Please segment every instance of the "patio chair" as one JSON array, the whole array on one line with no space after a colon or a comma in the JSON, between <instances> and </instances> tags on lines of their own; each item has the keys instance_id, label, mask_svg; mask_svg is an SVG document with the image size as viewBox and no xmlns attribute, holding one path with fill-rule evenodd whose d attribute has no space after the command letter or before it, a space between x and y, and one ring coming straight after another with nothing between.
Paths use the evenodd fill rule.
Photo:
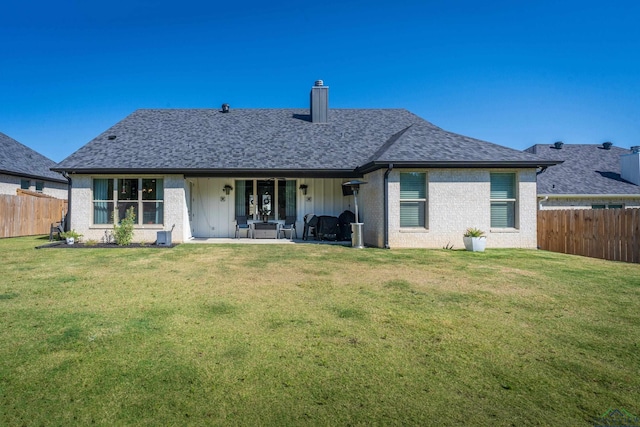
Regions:
<instances>
[{"instance_id":1,"label":"patio chair","mask_svg":"<svg viewBox=\"0 0 640 427\"><path fill-rule=\"evenodd\" d=\"M308 213L304 217L303 240L307 240L307 239L310 234L315 237L317 236L316 229L318 222L318 217L312 213Z\"/></svg>"},{"instance_id":2,"label":"patio chair","mask_svg":"<svg viewBox=\"0 0 640 427\"><path fill-rule=\"evenodd\" d=\"M65 217L64 214L60 222L52 223L51 222L50 229L49 241L53 241L54 234L57 234L57 240L61 240L61 235L65 230Z\"/></svg>"},{"instance_id":3,"label":"patio chair","mask_svg":"<svg viewBox=\"0 0 640 427\"><path fill-rule=\"evenodd\" d=\"M296 221L296 217L294 216L286 216L284 224L280 225L280 226L278 233L278 237L283 232L285 239L287 230L290 234L290 239L294 239L293 238L295 232L295 238L297 239Z\"/></svg>"},{"instance_id":4,"label":"patio chair","mask_svg":"<svg viewBox=\"0 0 640 427\"><path fill-rule=\"evenodd\" d=\"M238 216L237 218L236 216L236 221L235 238L238 238L240 230L246 230L247 234L247 238L251 236L251 228L247 221L247 217L245 216Z\"/></svg>"}]
</instances>

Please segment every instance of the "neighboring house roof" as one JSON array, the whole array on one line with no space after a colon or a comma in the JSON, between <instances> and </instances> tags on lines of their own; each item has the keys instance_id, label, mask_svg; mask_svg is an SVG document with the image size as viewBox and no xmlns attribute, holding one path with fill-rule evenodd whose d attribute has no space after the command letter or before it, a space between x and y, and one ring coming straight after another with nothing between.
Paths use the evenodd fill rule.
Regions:
<instances>
[{"instance_id":1,"label":"neighboring house roof","mask_svg":"<svg viewBox=\"0 0 640 427\"><path fill-rule=\"evenodd\" d=\"M225 174L262 173L277 176L308 173L334 175L360 174L393 163L399 166L432 167L532 167L556 164L534 155L445 131L404 109L329 109L327 123L311 123L308 109L232 109L227 113L212 109L143 109L136 111L94 139L57 165L54 170L83 173L115 173L128 171L197 174Z\"/></svg>"},{"instance_id":2,"label":"neighboring house roof","mask_svg":"<svg viewBox=\"0 0 640 427\"><path fill-rule=\"evenodd\" d=\"M58 182L67 183L60 173L51 171L50 168L57 166L55 162L2 133L0 133L0 173L28 178L39 179Z\"/></svg>"},{"instance_id":3,"label":"neighboring house roof","mask_svg":"<svg viewBox=\"0 0 640 427\"><path fill-rule=\"evenodd\" d=\"M640 186L627 182L621 178L620 156L631 153L628 150L613 146L606 150L602 145L590 144L563 144L559 150L554 145L538 144L524 150L546 159L552 159L563 160L563 163L549 168L537 176L538 195L640 195Z\"/></svg>"}]
</instances>

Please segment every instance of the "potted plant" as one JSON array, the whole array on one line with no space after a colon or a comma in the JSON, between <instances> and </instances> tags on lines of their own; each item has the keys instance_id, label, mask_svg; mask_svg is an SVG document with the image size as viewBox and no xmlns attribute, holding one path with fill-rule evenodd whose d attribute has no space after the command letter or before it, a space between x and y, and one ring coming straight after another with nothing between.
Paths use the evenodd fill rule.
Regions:
<instances>
[{"instance_id":1,"label":"potted plant","mask_svg":"<svg viewBox=\"0 0 640 427\"><path fill-rule=\"evenodd\" d=\"M83 235L78 233L73 229L68 231L67 231L60 234L61 237L65 239L67 244L72 245L77 241L81 240L80 239Z\"/></svg>"},{"instance_id":2,"label":"potted plant","mask_svg":"<svg viewBox=\"0 0 640 427\"><path fill-rule=\"evenodd\" d=\"M486 242L486 237L485 232L477 228L468 228L465 232L463 238L464 244L467 251L477 251L481 252L485 250Z\"/></svg>"}]
</instances>

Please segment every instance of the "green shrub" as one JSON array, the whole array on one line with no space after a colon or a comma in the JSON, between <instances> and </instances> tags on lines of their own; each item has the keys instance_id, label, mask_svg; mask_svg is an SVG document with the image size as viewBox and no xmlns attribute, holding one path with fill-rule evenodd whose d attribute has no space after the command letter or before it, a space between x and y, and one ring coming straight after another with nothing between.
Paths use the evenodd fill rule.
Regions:
<instances>
[{"instance_id":1,"label":"green shrub","mask_svg":"<svg viewBox=\"0 0 640 427\"><path fill-rule=\"evenodd\" d=\"M62 233L60 233L60 237L64 239L69 238L74 238L75 241L79 241L80 239L83 235L77 232L73 229Z\"/></svg>"},{"instance_id":2,"label":"green shrub","mask_svg":"<svg viewBox=\"0 0 640 427\"><path fill-rule=\"evenodd\" d=\"M130 207L126 212L125 218L121 220L119 225L114 224L114 234L116 242L119 246L125 246L130 245L133 239L134 232L135 216L134 208Z\"/></svg>"},{"instance_id":3,"label":"green shrub","mask_svg":"<svg viewBox=\"0 0 640 427\"><path fill-rule=\"evenodd\" d=\"M485 237L485 232L477 228L469 228L465 231L464 236L465 237Z\"/></svg>"}]
</instances>

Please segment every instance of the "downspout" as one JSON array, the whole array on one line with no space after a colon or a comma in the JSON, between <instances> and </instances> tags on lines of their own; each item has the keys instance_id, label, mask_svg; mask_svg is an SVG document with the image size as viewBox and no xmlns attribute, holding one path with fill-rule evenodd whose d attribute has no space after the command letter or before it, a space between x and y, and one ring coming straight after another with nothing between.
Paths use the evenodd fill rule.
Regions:
<instances>
[{"instance_id":1,"label":"downspout","mask_svg":"<svg viewBox=\"0 0 640 427\"><path fill-rule=\"evenodd\" d=\"M65 177L68 181L68 201L67 212L66 217L64 223L64 231L68 231L71 229L70 225L71 221L72 191L72 179L66 172L62 172L63 177Z\"/></svg>"},{"instance_id":2,"label":"downspout","mask_svg":"<svg viewBox=\"0 0 640 427\"><path fill-rule=\"evenodd\" d=\"M545 197L540 200L539 199L538 206L538 210L542 210L542 206L543 202L546 202L549 198L550 197L546 196Z\"/></svg>"},{"instance_id":3,"label":"downspout","mask_svg":"<svg viewBox=\"0 0 640 427\"><path fill-rule=\"evenodd\" d=\"M384 219L384 249L390 249L389 242L389 233L388 226L389 228L388 209L389 205L388 200L388 179L389 175L393 168L393 164L390 163L384 175L383 193L384 201L384 211L383 215Z\"/></svg>"}]
</instances>

